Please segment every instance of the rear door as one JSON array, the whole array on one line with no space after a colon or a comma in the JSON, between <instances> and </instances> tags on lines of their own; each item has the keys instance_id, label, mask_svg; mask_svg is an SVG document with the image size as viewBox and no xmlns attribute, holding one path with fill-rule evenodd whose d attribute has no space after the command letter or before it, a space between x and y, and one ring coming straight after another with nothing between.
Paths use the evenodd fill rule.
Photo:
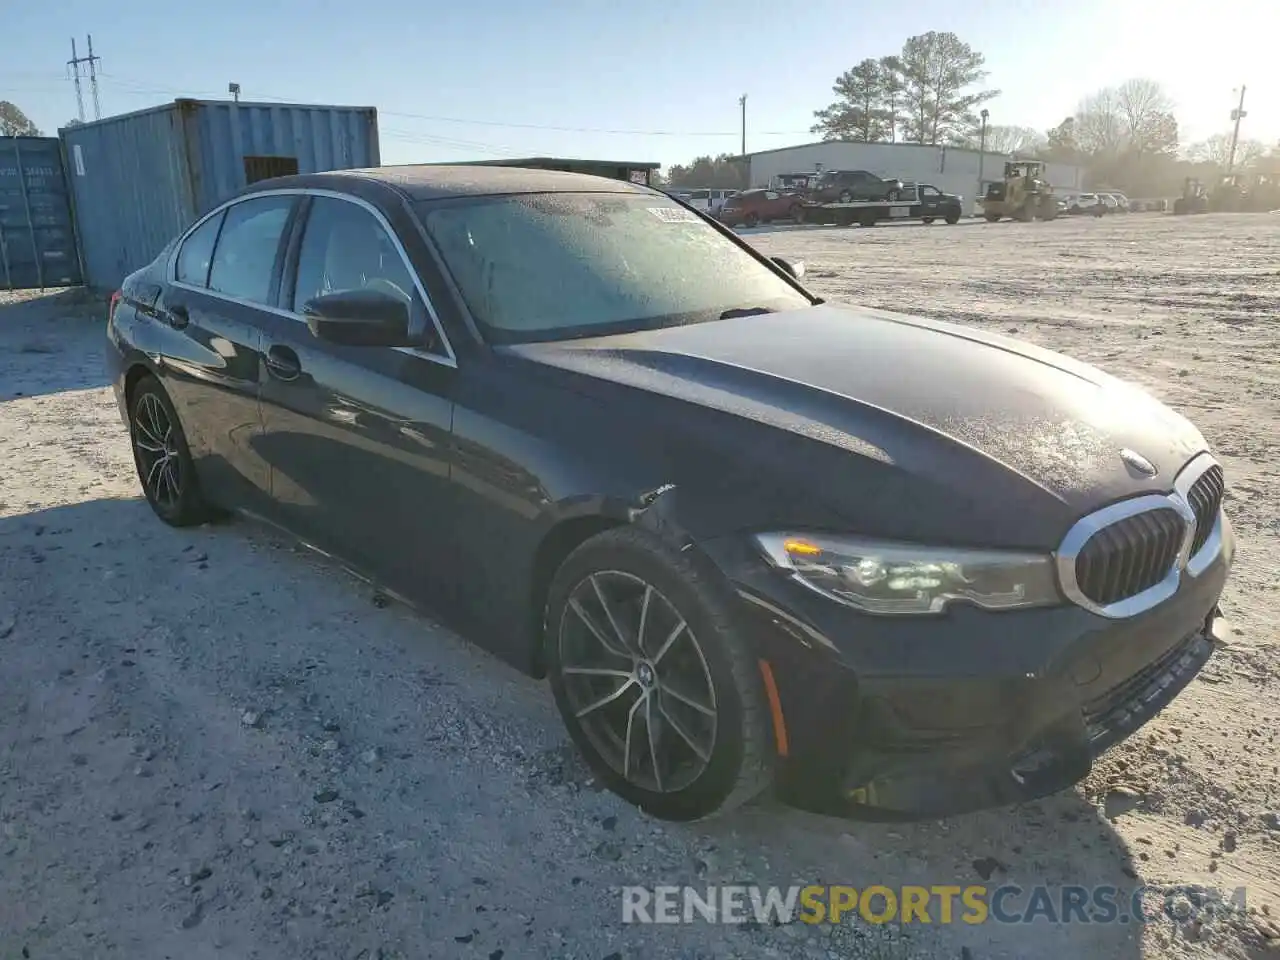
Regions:
<instances>
[{"instance_id":1,"label":"rear door","mask_svg":"<svg viewBox=\"0 0 1280 960\"><path fill-rule=\"evenodd\" d=\"M312 195L294 231L277 313L270 318L263 347L267 375L262 388L262 453L271 465L271 488L277 520L299 535L405 593L419 594L434 581L447 552L440 545L450 514L449 475L455 363L423 287L389 222L372 204L354 197L329 193ZM376 289L403 297L410 306L414 331L424 335L418 349L342 346L315 338L299 313L303 304L318 295L354 289Z\"/></svg>"},{"instance_id":2,"label":"rear door","mask_svg":"<svg viewBox=\"0 0 1280 960\"><path fill-rule=\"evenodd\" d=\"M283 262L284 240L298 198L292 195L264 195L245 198L211 215L193 229L178 246L168 268L170 279L157 306L157 317L168 329L161 339L159 370L185 430L205 495L224 505L263 508L269 489L269 471L254 447L260 431L258 398L261 376L263 322L273 308Z\"/></svg>"}]
</instances>

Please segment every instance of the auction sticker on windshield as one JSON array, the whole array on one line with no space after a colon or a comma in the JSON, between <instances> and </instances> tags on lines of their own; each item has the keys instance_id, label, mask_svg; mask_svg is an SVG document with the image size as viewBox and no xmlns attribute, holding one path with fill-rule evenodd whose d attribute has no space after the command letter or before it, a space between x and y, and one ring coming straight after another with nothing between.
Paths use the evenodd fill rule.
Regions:
<instances>
[{"instance_id":1,"label":"auction sticker on windshield","mask_svg":"<svg viewBox=\"0 0 1280 960\"><path fill-rule=\"evenodd\" d=\"M648 209L654 216L668 223L700 223L698 216L692 211L679 207L657 207Z\"/></svg>"}]
</instances>

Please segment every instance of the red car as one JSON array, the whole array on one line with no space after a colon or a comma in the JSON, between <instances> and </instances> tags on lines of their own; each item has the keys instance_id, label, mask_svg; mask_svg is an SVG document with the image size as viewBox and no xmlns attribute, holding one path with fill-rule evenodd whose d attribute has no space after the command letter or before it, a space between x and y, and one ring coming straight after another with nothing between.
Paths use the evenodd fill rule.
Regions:
<instances>
[{"instance_id":1,"label":"red car","mask_svg":"<svg viewBox=\"0 0 1280 960\"><path fill-rule=\"evenodd\" d=\"M799 195L765 189L750 189L728 198L719 213L719 219L728 226L755 226L761 223L768 223L774 220L793 219L801 201Z\"/></svg>"}]
</instances>

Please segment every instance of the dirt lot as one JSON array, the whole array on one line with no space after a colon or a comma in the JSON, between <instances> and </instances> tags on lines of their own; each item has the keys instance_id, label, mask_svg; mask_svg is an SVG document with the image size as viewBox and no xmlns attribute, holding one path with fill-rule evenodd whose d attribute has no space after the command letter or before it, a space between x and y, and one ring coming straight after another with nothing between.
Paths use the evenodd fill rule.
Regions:
<instances>
[{"instance_id":1,"label":"dirt lot","mask_svg":"<svg viewBox=\"0 0 1280 960\"><path fill-rule=\"evenodd\" d=\"M158 523L138 496L126 439L101 373L102 306L67 296L0 299L0 960L11 958L598 958L1280 957L1280 648L1278 641L1280 421L1280 217L1131 217L1081 223L754 230L752 240L769 253L805 259L812 287L828 297L923 313L1015 333L1136 380L1197 422L1229 471L1228 509L1241 539L1237 567L1223 604L1234 628L1204 674L1157 720L1108 756L1083 788L1014 809L904 827L852 824L809 817L762 802L724 821L685 827L654 823L597 788L571 751L546 691L419 616L377 599L331 565L244 521L179 533ZM1207 923L872 926L623 926L620 884L982 883L1165 886L1195 900L1198 887L1248 888L1249 912Z\"/></svg>"}]
</instances>

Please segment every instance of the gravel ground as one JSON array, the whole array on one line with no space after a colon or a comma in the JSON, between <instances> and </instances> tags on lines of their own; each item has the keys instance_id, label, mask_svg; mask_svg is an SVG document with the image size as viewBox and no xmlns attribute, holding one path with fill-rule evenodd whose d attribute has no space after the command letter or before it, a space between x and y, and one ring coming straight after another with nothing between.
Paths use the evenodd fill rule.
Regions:
<instances>
[{"instance_id":1,"label":"gravel ground","mask_svg":"<svg viewBox=\"0 0 1280 960\"><path fill-rule=\"evenodd\" d=\"M546 690L420 616L385 602L323 560L246 521L175 532L154 519L138 494L125 435L101 371L103 305L74 292L44 297L0 294L0 906L0 958L574 958L801 958L1280 957L1280 750L1276 741L1280 664L1277 635L1280 511L1274 482L1280 458L1280 219L1240 215L987 225L753 230L762 250L806 260L811 287L827 296L934 315L1018 334L1138 381L1196 421L1224 462L1241 550L1224 605L1233 627L1205 674L1158 719L1108 756L1081 788L1016 808L909 826L853 824L802 815L765 801L707 825L660 825L600 790L571 750ZM623 925L619 885L974 883L1163 885L1194 901L1200 888L1248 888L1249 911L1206 923L869 926Z\"/></svg>"}]
</instances>

